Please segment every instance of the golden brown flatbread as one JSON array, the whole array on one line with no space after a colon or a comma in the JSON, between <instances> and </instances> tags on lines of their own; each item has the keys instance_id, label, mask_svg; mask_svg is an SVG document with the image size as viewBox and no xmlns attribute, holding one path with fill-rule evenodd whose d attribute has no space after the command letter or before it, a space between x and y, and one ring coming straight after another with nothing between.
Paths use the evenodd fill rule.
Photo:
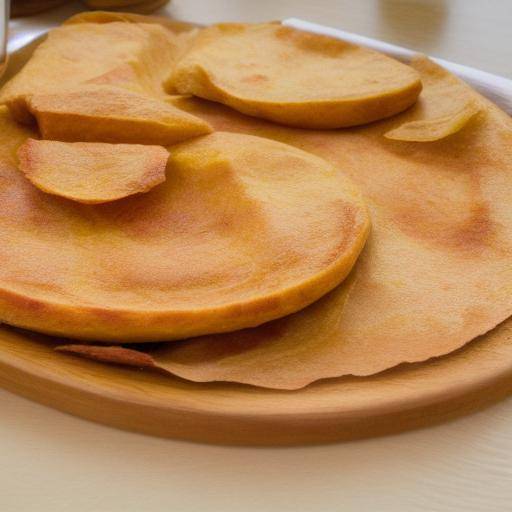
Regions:
<instances>
[{"instance_id":1,"label":"golden brown flatbread","mask_svg":"<svg viewBox=\"0 0 512 512\"><path fill-rule=\"evenodd\" d=\"M175 20L168 17L151 15L144 15L131 12L101 11L83 11L71 17L63 22L63 25L77 24L82 23L105 23L118 22L133 23L156 24L161 26L169 30L174 34L180 34L185 38L181 41L185 43L185 47L188 47L189 42L194 39L199 30L197 24Z\"/></svg>"},{"instance_id":2,"label":"golden brown flatbread","mask_svg":"<svg viewBox=\"0 0 512 512\"><path fill-rule=\"evenodd\" d=\"M171 30L155 23L133 23L122 21L113 21L108 23L85 22L66 24L51 31L46 39L36 50L33 56L21 71L9 82L3 88L0 94L0 103L7 105L15 118L21 122L31 122L32 118L27 107L27 101L33 94L50 94L77 87L85 83L100 83L114 80L116 86L156 98L164 97L163 83L171 72L174 61L181 53L191 37L188 32L175 33Z\"/></svg>"},{"instance_id":3,"label":"golden brown flatbread","mask_svg":"<svg viewBox=\"0 0 512 512\"><path fill-rule=\"evenodd\" d=\"M385 133L385 137L396 140L419 142L429 142L439 140L454 134L466 126L482 110L481 101L465 91L461 91L460 82L455 76L448 74L440 67L431 67L428 72L421 75L425 88L417 103L397 121L398 126Z\"/></svg>"},{"instance_id":4,"label":"golden brown flatbread","mask_svg":"<svg viewBox=\"0 0 512 512\"><path fill-rule=\"evenodd\" d=\"M59 92L51 94L35 94L28 99L28 109L36 119L43 138L71 142L98 142L169 145L212 132L211 127L204 121L175 107L170 103L107 85L82 85L76 90Z\"/></svg>"},{"instance_id":5,"label":"golden brown flatbread","mask_svg":"<svg viewBox=\"0 0 512 512\"><path fill-rule=\"evenodd\" d=\"M232 381L273 388L297 389L319 379L347 375L369 376L405 362L417 362L450 353L474 338L492 329L512 313L512 119L441 68L426 59L420 59L412 64L421 74L425 86L421 109L441 115L445 107L450 113L451 103L444 98L458 96L462 102L475 100L481 112L455 134L428 144L386 139L383 134L407 121L416 113L405 113L388 121L350 130L322 132L288 129L239 115L225 108L197 100L188 102L190 111L205 118L217 129L256 134L290 143L319 155L350 174L363 190L369 204L373 223L372 233L353 273L353 286L347 290L348 282L300 312L253 329L149 347L138 359L140 366L153 366L193 381ZM122 364L127 358L121 348L114 355L109 348L72 347L95 358L107 356Z\"/></svg>"},{"instance_id":6,"label":"golden brown flatbread","mask_svg":"<svg viewBox=\"0 0 512 512\"><path fill-rule=\"evenodd\" d=\"M225 104L243 113L289 125L307 128L335 128L364 124L397 114L414 104L421 90L421 83L418 73L413 69L382 54L333 38L305 32L276 24L222 24L209 27L201 32L185 55L180 59L167 86L183 94L191 94Z\"/></svg>"},{"instance_id":7,"label":"golden brown flatbread","mask_svg":"<svg viewBox=\"0 0 512 512\"><path fill-rule=\"evenodd\" d=\"M365 242L370 225L365 204L356 188L329 164L315 156L284 144L246 135L218 132L171 147L167 170L169 179L152 191L104 205L81 205L43 193L33 187L17 169L16 150L34 132L12 121L4 108L0 113L0 258L0 320L9 324L71 337L113 340L156 340L181 338L202 333L230 331L259 324L303 308L339 284L349 272Z\"/></svg>"},{"instance_id":8,"label":"golden brown flatbread","mask_svg":"<svg viewBox=\"0 0 512 512\"><path fill-rule=\"evenodd\" d=\"M114 201L138 193L146 192L165 181L165 170L169 154L167 150L160 146L145 146L134 144L72 143L44 140L29 139L18 149L19 167L31 183L44 192L87 204L98 204Z\"/></svg>"}]
</instances>

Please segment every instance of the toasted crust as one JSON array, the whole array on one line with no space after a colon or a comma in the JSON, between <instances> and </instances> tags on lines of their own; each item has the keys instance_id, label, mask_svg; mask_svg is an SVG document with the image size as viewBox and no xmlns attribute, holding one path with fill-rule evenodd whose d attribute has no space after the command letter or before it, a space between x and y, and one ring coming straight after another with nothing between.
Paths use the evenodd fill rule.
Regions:
<instances>
[{"instance_id":1,"label":"toasted crust","mask_svg":"<svg viewBox=\"0 0 512 512\"><path fill-rule=\"evenodd\" d=\"M207 29L201 33L189 50L179 62L166 86L183 94L191 94L225 104L243 113L288 125L307 128L321 129L345 127L364 124L391 116L404 110L415 102L422 88L419 74L413 69L382 54L328 37L304 32L277 24L244 25L240 24L221 24Z\"/></svg>"}]
</instances>

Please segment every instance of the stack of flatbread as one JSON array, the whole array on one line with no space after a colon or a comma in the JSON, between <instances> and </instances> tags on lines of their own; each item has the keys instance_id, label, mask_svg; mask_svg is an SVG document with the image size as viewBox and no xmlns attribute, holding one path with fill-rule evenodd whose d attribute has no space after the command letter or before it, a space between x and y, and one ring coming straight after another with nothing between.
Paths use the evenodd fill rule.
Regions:
<instances>
[{"instance_id":1,"label":"stack of flatbread","mask_svg":"<svg viewBox=\"0 0 512 512\"><path fill-rule=\"evenodd\" d=\"M506 320L512 313L512 121L507 115L438 65L419 55L409 66L378 53L339 40L274 24L221 24L202 29L164 19L123 14L94 12L78 15L50 33L23 69L0 90L0 330L4 334L20 328L40 333L66 357L83 356L105 362L163 371L195 382L226 381L285 390L299 389L317 380L347 375L368 376L404 363L421 362L453 352Z\"/></svg>"}]
</instances>

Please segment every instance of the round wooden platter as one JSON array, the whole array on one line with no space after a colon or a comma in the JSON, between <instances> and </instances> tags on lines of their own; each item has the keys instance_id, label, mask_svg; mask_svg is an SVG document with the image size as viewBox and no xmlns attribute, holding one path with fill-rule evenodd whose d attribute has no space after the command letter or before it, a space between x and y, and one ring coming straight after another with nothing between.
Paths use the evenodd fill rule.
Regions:
<instances>
[{"instance_id":1,"label":"round wooden platter","mask_svg":"<svg viewBox=\"0 0 512 512\"><path fill-rule=\"evenodd\" d=\"M33 400L80 417L115 427L159 436L222 444L287 445L341 441L393 433L434 424L472 412L512 393L512 320L451 355L420 364L408 364L368 378L349 377L318 382L298 391L276 391L240 385L220 383L197 384L153 372L102 364L55 352L49 339L30 333L0 326L0 386ZM38 38L28 46L10 56L9 67L0 84L21 68L42 38Z\"/></svg>"},{"instance_id":2,"label":"round wooden platter","mask_svg":"<svg viewBox=\"0 0 512 512\"><path fill-rule=\"evenodd\" d=\"M437 423L471 412L496 401L512 392L512 322L510 321L453 354L421 364L410 364L367 378L349 377L318 382L298 391L275 391L240 385L220 383L197 384L153 372L102 364L55 352L52 343L35 334L0 327L0 386L33 400L90 420L123 429L159 436L214 443L260 445L291 445L340 441L394 433Z\"/></svg>"}]
</instances>

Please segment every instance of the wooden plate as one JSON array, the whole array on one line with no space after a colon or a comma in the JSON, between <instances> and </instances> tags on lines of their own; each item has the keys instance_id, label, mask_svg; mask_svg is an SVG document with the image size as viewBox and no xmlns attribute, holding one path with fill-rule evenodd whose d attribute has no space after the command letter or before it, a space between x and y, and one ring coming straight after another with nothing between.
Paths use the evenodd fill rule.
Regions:
<instances>
[{"instance_id":1,"label":"wooden plate","mask_svg":"<svg viewBox=\"0 0 512 512\"><path fill-rule=\"evenodd\" d=\"M404 365L369 378L346 378L323 381L294 392L265 390L248 386L218 383L212 384L197 384L151 372L100 364L53 351L53 345L43 337L17 330L0 327L0 386L31 399L81 417L119 428L160 436L224 444L285 445L339 441L393 433L441 422L470 412L501 399L512 392L512 319L487 335L451 355L421 364ZM28 58L39 41L12 56L6 78L14 73Z\"/></svg>"},{"instance_id":2,"label":"wooden plate","mask_svg":"<svg viewBox=\"0 0 512 512\"><path fill-rule=\"evenodd\" d=\"M471 412L512 392L512 320L451 355L422 364L405 365L369 378L342 378L316 383L298 391L274 391L233 384L197 384L151 372L106 365L55 352L50 344L37 335L5 328L0 330L0 386L31 399L84 418L120 428L159 436L226 444L285 445L339 441L393 433L436 423Z\"/></svg>"}]
</instances>

